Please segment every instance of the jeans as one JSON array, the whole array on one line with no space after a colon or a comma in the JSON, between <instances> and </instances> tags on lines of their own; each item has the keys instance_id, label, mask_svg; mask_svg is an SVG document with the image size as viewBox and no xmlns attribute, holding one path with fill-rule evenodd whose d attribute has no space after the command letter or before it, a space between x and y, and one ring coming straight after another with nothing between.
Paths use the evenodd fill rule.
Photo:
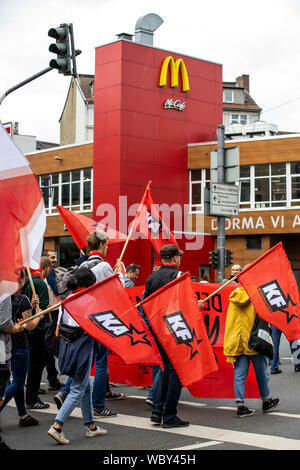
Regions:
<instances>
[{"instance_id":1,"label":"jeans","mask_svg":"<svg viewBox=\"0 0 300 470\"><path fill-rule=\"evenodd\" d=\"M8 386L5 393L4 401L0 409L0 411L4 408L11 399L14 397L19 417L26 415L27 413L25 405L24 391L24 387L27 373L29 365L29 350L26 348L18 349L12 348L11 369L13 380Z\"/></svg>"},{"instance_id":2,"label":"jeans","mask_svg":"<svg viewBox=\"0 0 300 470\"><path fill-rule=\"evenodd\" d=\"M236 361L234 364L234 380L235 402L244 402L245 390L245 381L247 377L249 369L250 361L251 361L255 371L256 379L260 394L260 399L265 399L269 398L269 374L267 370L267 358L263 355L260 354L256 355L244 355L238 356Z\"/></svg>"},{"instance_id":3,"label":"jeans","mask_svg":"<svg viewBox=\"0 0 300 470\"><path fill-rule=\"evenodd\" d=\"M71 381L72 383L72 379L70 376L67 380L67 382L60 388L59 392L63 394L65 396L67 396L70 391Z\"/></svg>"},{"instance_id":4,"label":"jeans","mask_svg":"<svg viewBox=\"0 0 300 470\"><path fill-rule=\"evenodd\" d=\"M273 358L270 365L271 371L278 369L280 360L279 357L279 352L280 342L282 333L283 332L278 329L275 326L271 325L272 334L272 338L274 347L274 353Z\"/></svg>"},{"instance_id":5,"label":"jeans","mask_svg":"<svg viewBox=\"0 0 300 470\"><path fill-rule=\"evenodd\" d=\"M92 381L90 377L90 370L92 366L93 356L93 352L92 348L90 352L89 363L84 377L81 381L77 381L72 378L71 377L70 390L67 396L54 421L62 425L63 425L76 406L80 403L84 425L88 426L94 423L94 419L92 399L92 392L93 388Z\"/></svg>"},{"instance_id":6,"label":"jeans","mask_svg":"<svg viewBox=\"0 0 300 470\"><path fill-rule=\"evenodd\" d=\"M105 406L105 399L106 389L108 370L108 349L100 343L98 343L99 348L99 352L96 353L95 360L95 374L93 388L93 396L92 394L93 402L93 406L102 410Z\"/></svg>"},{"instance_id":7,"label":"jeans","mask_svg":"<svg viewBox=\"0 0 300 470\"><path fill-rule=\"evenodd\" d=\"M164 365L164 371L158 374L158 377L154 392L152 411L152 413L156 413L162 416L164 422L169 422L177 416L177 407L181 392L182 386L180 381L174 368L161 345L158 344L159 349Z\"/></svg>"},{"instance_id":8,"label":"jeans","mask_svg":"<svg viewBox=\"0 0 300 470\"><path fill-rule=\"evenodd\" d=\"M153 365L152 368L152 385L148 393L147 398L153 400L154 396L155 389L156 389L159 378L161 371L161 370L160 366L157 365Z\"/></svg>"}]
</instances>

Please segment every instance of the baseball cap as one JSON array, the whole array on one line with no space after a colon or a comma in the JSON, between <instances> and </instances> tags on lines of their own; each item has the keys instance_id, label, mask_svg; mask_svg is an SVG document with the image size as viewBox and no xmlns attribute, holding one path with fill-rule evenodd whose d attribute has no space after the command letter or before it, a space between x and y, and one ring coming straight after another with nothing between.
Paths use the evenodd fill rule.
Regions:
<instances>
[{"instance_id":1,"label":"baseball cap","mask_svg":"<svg viewBox=\"0 0 300 470\"><path fill-rule=\"evenodd\" d=\"M164 246L163 246L160 251L160 254L162 258L167 259L171 258L177 255L180 256L184 255L183 254L183 250L182 252L175 244L168 244Z\"/></svg>"}]
</instances>

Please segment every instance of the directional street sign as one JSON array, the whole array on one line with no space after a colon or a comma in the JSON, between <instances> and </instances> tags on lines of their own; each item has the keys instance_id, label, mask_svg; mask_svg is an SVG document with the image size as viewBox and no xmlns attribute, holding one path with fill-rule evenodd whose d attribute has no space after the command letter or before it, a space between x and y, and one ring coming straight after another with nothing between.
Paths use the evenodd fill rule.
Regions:
<instances>
[{"instance_id":1,"label":"directional street sign","mask_svg":"<svg viewBox=\"0 0 300 470\"><path fill-rule=\"evenodd\" d=\"M210 214L214 216L218 216L229 217L239 214L239 186L231 184L225 184L211 183L210 190Z\"/></svg>"}]
</instances>

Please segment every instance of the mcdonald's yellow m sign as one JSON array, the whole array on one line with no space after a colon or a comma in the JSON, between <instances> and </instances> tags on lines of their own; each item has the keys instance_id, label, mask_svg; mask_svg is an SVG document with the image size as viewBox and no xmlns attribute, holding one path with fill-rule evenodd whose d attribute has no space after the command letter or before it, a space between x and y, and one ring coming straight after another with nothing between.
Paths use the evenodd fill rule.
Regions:
<instances>
[{"instance_id":1,"label":"mcdonald's yellow m sign","mask_svg":"<svg viewBox=\"0 0 300 470\"><path fill-rule=\"evenodd\" d=\"M176 60L176 63L171 55L165 58L161 68L160 78L159 85L161 87L166 86L167 80L167 76L169 67L170 67L171 79L171 88L178 87L179 71L180 69L182 80L182 91L185 92L189 91L189 82L187 70L184 62L181 58Z\"/></svg>"}]
</instances>

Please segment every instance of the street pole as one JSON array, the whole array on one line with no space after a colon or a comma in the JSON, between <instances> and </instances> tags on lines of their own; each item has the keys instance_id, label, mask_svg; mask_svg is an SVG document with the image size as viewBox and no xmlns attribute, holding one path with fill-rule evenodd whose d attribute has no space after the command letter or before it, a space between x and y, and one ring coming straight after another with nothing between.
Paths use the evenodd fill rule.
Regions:
<instances>
[{"instance_id":1,"label":"street pole","mask_svg":"<svg viewBox=\"0 0 300 470\"><path fill-rule=\"evenodd\" d=\"M218 231L217 238L217 248L219 251L219 258L218 279L218 283L221 283L225 277L225 216L217 216ZM218 171L218 183L221 184L225 182L225 129L224 125L218 125L217 130L217 149Z\"/></svg>"},{"instance_id":2,"label":"street pole","mask_svg":"<svg viewBox=\"0 0 300 470\"><path fill-rule=\"evenodd\" d=\"M0 98L0 105L1 105L6 96L12 92L23 86L41 76L54 69L52 67L48 67L23 81L7 90Z\"/></svg>"}]
</instances>

